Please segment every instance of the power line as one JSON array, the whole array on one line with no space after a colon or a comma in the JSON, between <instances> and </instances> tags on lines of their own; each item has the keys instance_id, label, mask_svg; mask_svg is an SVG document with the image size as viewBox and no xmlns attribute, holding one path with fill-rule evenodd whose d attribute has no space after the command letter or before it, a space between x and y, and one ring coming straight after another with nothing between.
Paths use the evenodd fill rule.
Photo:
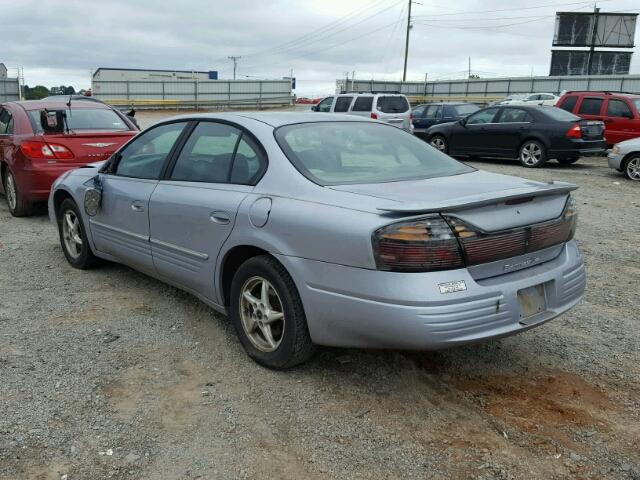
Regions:
<instances>
[{"instance_id":1,"label":"power line","mask_svg":"<svg viewBox=\"0 0 640 480\"><path fill-rule=\"evenodd\" d=\"M514 11L529 10L541 8L556 7L574 5L591 5L591 2L580 1L582 2L575 2L559 4L557 3L548 4L526 7L522 7L503 9L490 10L474 11L464 11L449 13L433 14L421 15L417 15L413 18L424 17L436 17L458 15L464 14L487 13L493 13L510 11ZM598 0L601 2L611 1L613 0Z\"/></svg>"}]
</instances>

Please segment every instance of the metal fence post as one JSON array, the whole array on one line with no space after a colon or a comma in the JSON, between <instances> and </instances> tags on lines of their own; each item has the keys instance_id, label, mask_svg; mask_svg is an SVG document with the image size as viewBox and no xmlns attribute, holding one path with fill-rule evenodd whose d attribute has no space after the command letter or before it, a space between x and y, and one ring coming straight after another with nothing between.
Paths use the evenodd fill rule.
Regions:
<instances>
[{"instance_id":1,"label":"metal fence post","mask_svg":"<svg viewBox=\"0 0 640 480\"><path fill-rule=\"evenodd\" d=\"M198 88L198 81L196 80L194 80L194 90L195 102L195 106L196 112L198 109L198 93L199 95Z\"/></svg>"},{"instance_id":2,"label":"metal fence post","mask_svg":"<svg viewBox=\"0 0 640 480\"><path fill-rule=\"evenodd\" d=\"M166 99L165 94L165 82L166 81L162 80L162 100L164 101Z\"/></svg>"},{"instance_id":3,"label":"metal fence post","mask_svg":"<svg viewBox=\"0 0 640 480\"><path fill-rule=\"evenodd\" d=\"M126 99L129 100L130 100L130 81L127 80L126 83Z\"/></svg>"}]
</instances>

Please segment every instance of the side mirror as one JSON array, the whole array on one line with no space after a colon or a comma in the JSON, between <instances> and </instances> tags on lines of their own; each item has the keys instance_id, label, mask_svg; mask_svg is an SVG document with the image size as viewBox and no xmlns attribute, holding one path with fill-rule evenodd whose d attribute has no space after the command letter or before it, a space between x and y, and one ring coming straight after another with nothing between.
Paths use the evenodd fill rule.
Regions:
<instances>
[{"instance_id":1,"label":"side mirror","mask_svg":"<svg viewBox=\"0 0 640 480\"><path fill-rule=\"evenodd\" d=\"M129 118L134 118L136 113L136 111L135 109L131 109L130 111L126 113L126 116L131 117Z\"/></svg>"},{"instance_id":2,"label":"side mirror","mask_svg":"<svg viewBox=\"0 0 640 480\"><path fill-rule=\"evenodd\" d=\"M311 107L311 111L317 112L318 110L318 105L314 105Z\"/></svg>"},{"instance_id":3,"label":"side mirror","mask_svg":"<svg viewBox=\"0 0 640 480\"><path fill-rule=\"evenodd\" d=\"M464 127L465 127L467 123L467 119L465 118L463 118L459 120L459 124Z\"/></svg>"}]
</instances>

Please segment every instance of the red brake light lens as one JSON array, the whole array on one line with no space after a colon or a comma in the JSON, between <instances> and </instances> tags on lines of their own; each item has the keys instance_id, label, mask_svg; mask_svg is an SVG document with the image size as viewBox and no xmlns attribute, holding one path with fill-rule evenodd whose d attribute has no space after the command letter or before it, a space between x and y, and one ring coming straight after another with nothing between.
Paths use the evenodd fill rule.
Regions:
<instances>
[{"instance_id":1,"label":"red brake light lens","mask_svg":"<svg viewBox=\"0 0 640 480\"><path fill-rule=\"evenodd\" d=\"M463 261L458 242L448 224L440 217L428 217L412 221L395 223L378 229L373 235L373 245L376 262L378 269L405 272L423 272L445 270L463 267Z\"/></svg>"},{"instance_id":2,"label":"red brake light lens","mask_svg":"<svg viewBox=\"0 0 640 480\"><path fill-rule=\"evenodd\" d=\"M576 124L568 130L566 134L566 137L571 138L582 138L582 132L581 128L579 124Z\"/></svg>"},{"instance_id":3,"label":"red brake light lens","mask_svg":"<svg viewBox=\"0 0 640 480\"><path fill-rule=\"evenodd\" d=\"M372 120L373 119L378 119L378 117L377 113L373 112L372 112L370 116Z\"/></svg>"},{"instance_id":4,"label":"red brake light lens","mask_svg":"<svg viewBox=\"0 0 640 480\"><path fill-rule=\"evenodd\" d=\"M66 159L73 159L74 155L68 148L62 145L51 143L30 141L26 141L21 144L20 149L25 156L31 159L61 160Z\"/></svg>"}]
</instances>

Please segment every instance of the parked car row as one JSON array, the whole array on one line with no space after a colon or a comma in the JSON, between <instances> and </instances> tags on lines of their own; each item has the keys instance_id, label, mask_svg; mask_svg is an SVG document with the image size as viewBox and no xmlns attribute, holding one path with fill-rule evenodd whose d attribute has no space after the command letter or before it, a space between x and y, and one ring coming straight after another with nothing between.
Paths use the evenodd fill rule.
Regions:
<instances>
[{"instance_id":1,"label":"parked car row","mask_svg":"<svg viewBox=\"0 0 640 480\"><path fill-rule=\"evenodd\" d=\"M261 113L184 115L163 121L132 138L109 156L88 149L79 162L81 145L103 152L136 132L118 112L103 109L93 118L89 105L32 104L7 107L6 112L27 112L11 118L12 125L29 120L12 151L23 149L24 141L39 142L38 147L25 147L24 165L45 164L36 156L43 155L60 174L48 195L49 218L57 228L62 249L70 265L83 270L106 260L122 263L193 294L213 308L228 315L247 354L261 364L274 369L289 368L310 358L317 345L372 348L434 349L512 335L541 325L578 304L585 289L585 269L574 237L577 215L572 184L539 182L479 171L454 159L391 123L352 115L285 113ZM386 95L351 96L349 110L362 97L371 102L369 115L405 113L402 97ZM28 174L45 178L43 187L52 176L37 170ZM331 99L333 110L341 97Z\"/></svg>"}]
</instances>

